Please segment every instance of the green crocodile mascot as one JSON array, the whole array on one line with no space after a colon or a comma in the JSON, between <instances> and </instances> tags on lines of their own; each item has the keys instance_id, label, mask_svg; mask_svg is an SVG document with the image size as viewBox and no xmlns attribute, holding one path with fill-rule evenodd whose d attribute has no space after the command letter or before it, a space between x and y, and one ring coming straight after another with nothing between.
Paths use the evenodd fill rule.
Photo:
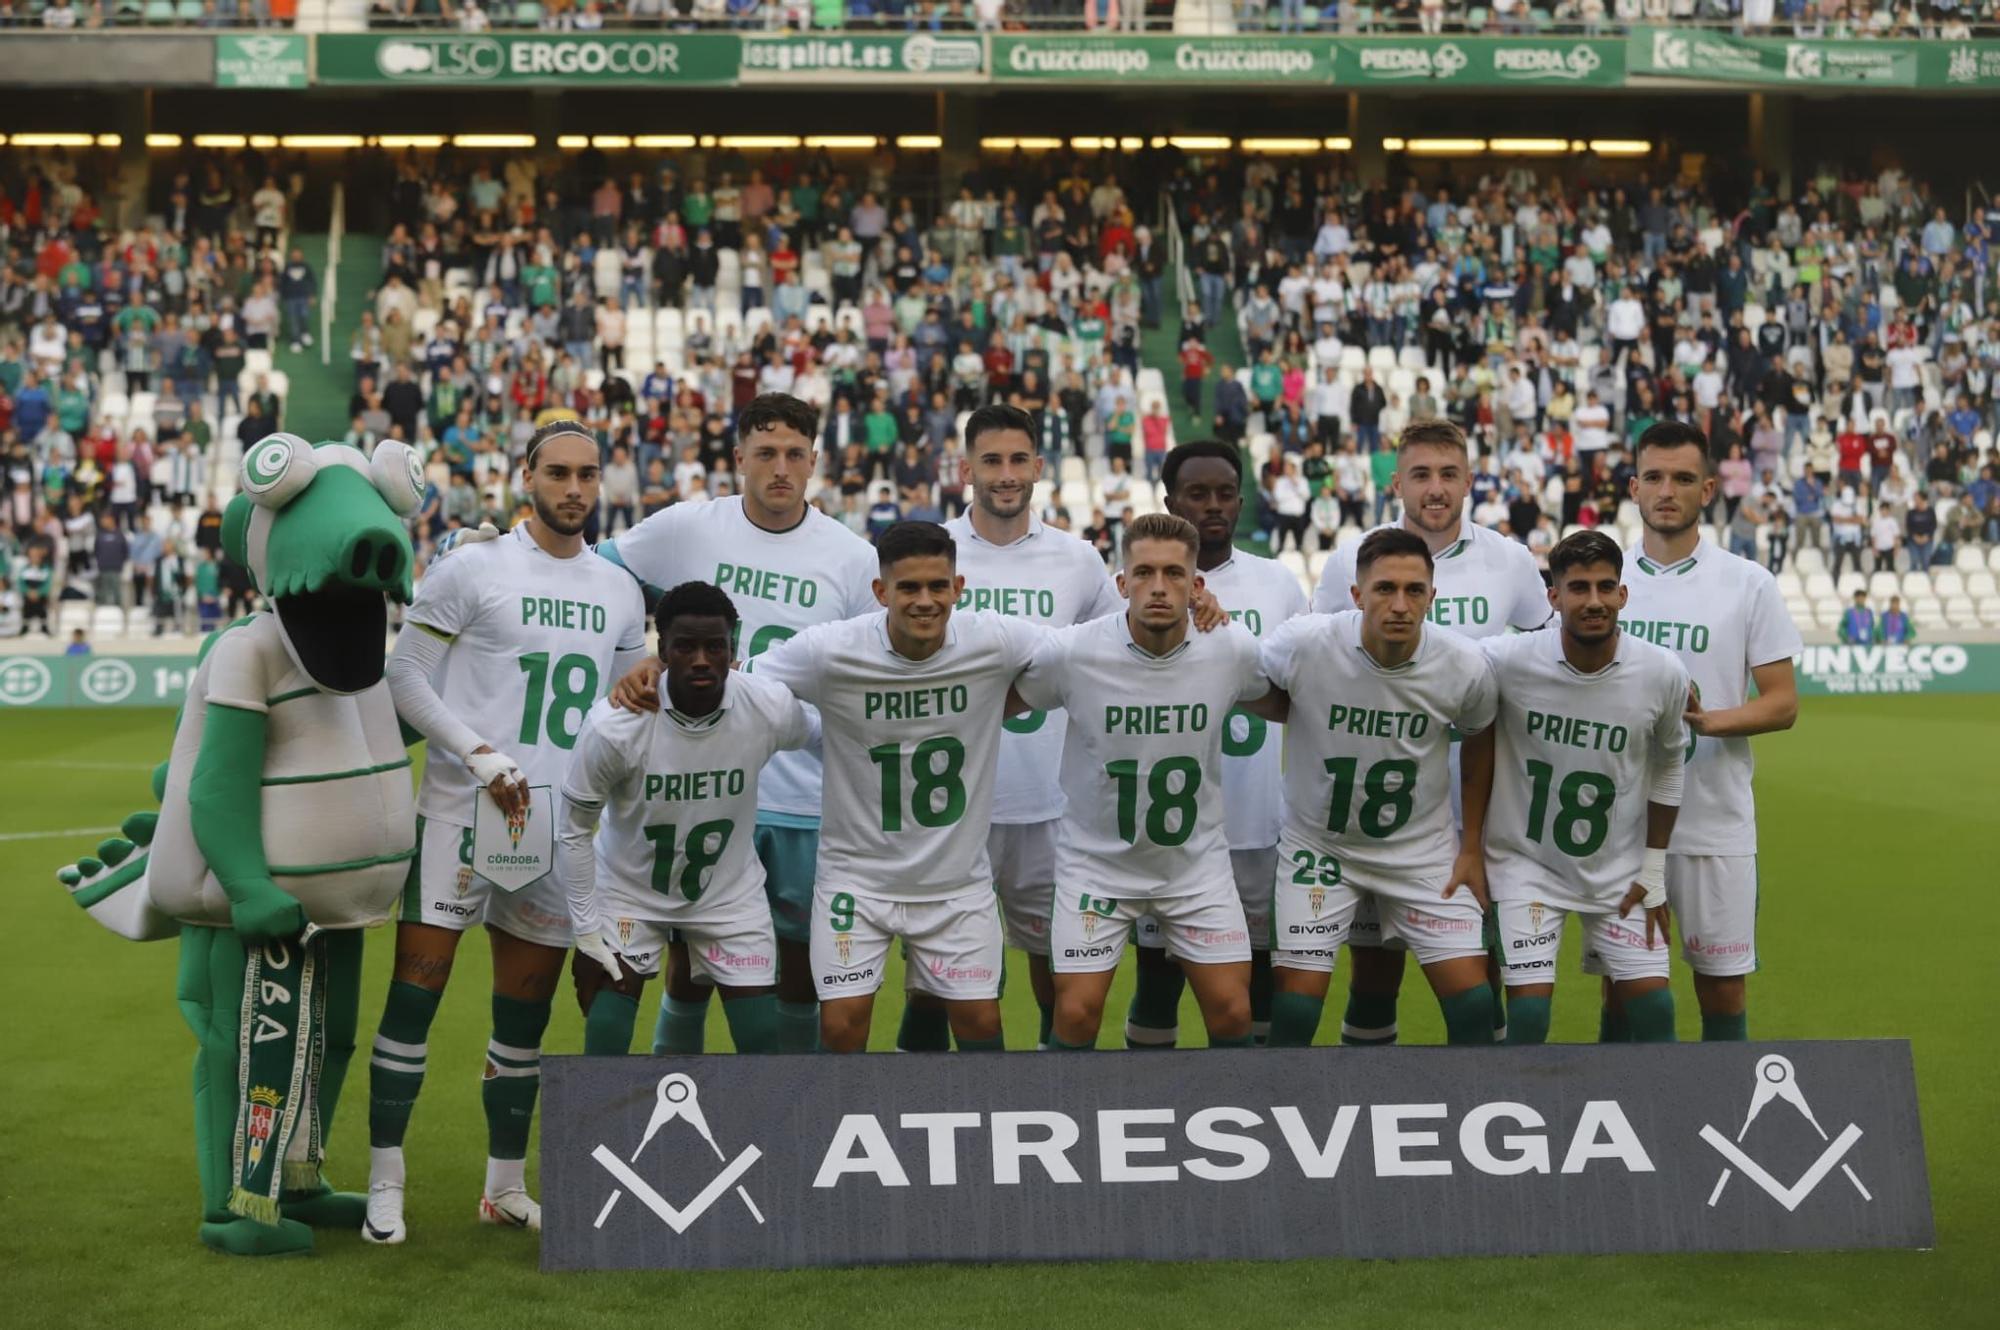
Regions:
<instances>
[{"instance_id":1,"label":"green crocodile mascot","mask_svg":"<svg viewBox=\"0 0 2000 1330\"><path fill-rule=\"evenodd\" d=\"M194 1075L195 1129L203 1203L200 1239L221 1252L267 1255L309 1251L314 1227L359 1229L366 1198L333 1191L321 1177L323 1148L355 1044L364 930L388 919L416 850L410 759L384 676L388 600L410 601L414 558L404 522L423 494L422 461L402 442L384 441L370 458L344 444L320 444L279 432L257 443L241 461L238 492L224 512L224 546L274 607L233 622L206 640L178 719L169 758L153 775L159 812L133 815L118 838L58 874L76 902L110 930L133 940L179 937L178 1003L199 1042Z\"/></svg>"}]
</instances>

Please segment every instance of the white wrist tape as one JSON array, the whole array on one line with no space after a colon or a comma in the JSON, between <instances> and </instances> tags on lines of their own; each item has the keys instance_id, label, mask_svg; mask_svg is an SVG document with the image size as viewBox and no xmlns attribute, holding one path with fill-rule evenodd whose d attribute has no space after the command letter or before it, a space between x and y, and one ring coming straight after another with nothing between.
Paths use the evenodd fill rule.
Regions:
<instances>
[{"instance_id":1,"label":"white wrist tape","mask_svg":"<svg viewBox=\"0 0 2000 1330\"><path fill-rule=\"evenodd\" d=\"M466 755L465 762L478 785L484 787L503 777L514 783L520 784L525 783L525 775L511 757L499 752L476 752Z\"/></svg>"},{"instance_id":2,"label":"white wrist tape","mask_svg":"<svg viewBox=\"0 0 2000 1330\"><path fill-rule=\"evenodd\" d=\"M1665 883L1667 850L1648 847L1643 852L1642 865L1637 881L1646 890L1641 904L1648 909L1658 908L1666 903L1666 887Z\"/></svg>"}]
</instances>

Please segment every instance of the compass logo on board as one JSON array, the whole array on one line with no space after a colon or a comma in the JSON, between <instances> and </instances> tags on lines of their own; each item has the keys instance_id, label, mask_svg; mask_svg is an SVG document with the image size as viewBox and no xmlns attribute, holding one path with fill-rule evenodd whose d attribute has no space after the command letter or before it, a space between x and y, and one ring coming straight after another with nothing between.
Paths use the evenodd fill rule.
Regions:
<instances>
[{"instance_id":1,"label":"compass logo on board","mask_svg":"<svg viewBox=\"0 0 2000 1330\"><path fill-rule=\"evenodd\" d=\"M590 1156L617 1182L596 1217L593 1228L604 1228L626 1191L677 1234L683 1234L733 1187L745 1208L760 1226L766 1219L739 1179L762 1158L762 1151L753 1144L746 1147L731 1160L718 1144L699 1105L695 1081L682 1072L664 1075L656 1086L656 1106L639 1143L626 1160L600 1142ZM641 1155L663 1127L677 1119L689 1126L707 1143L725 1167L684 1207L675 1207L634 1168Z\"/></svg>"},{"instance_id":2,"label":"compass logo on board","mask_svg":"<svg viewBox=\"0 0 2000 1330\"><path fill-rule=\"evenodd\" d=\"M1790 1212L1794 1212L1837 1166L1865 1203L1874 1199L1845 1157L1864 1134L1853 1122L1832 1140L1818 1121L1799 1086L1792 1061L1782 1055L1771 1054L1758 1059L1754 1074L1754 1089L1748 1112L1733 1141L1711 1125L1704 1125L1698 1135L1727 1161L1706 1203L1716 1207L1733 1176L1738 1170ZM1741 1148L1741 1142L1762 1110L1775 1099L1782 1099L1797 1111L1827 1146L1794 1184L1783 1184Z\"/></svg>"}]
</instances>

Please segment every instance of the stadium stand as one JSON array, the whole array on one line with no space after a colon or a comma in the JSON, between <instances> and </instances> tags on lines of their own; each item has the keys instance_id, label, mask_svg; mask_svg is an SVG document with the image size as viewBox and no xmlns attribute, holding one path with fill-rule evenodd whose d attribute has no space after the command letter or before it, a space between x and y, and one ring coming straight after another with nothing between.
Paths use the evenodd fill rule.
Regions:
<instances>
[{"instance_id":1,"label":"stadium stand","mask_svg":"<svg viewBox=\"0 0 2000 1330\"><path fill-rule=\"evenodd\" d=\"M587 159L414 152L395 157L376 242L380 271L343 273L360 317L340 334L346 417L298 422L312 437L407 438L429 455L432 486L419 519L420 554L451 527L512 518L514 460L537 422L565 410L591 422L605 443L604 534L665 506L729 493L732 414L758 390L794 391L825 411L819 505L864 534L902 516L951 515L967 500L958 422L982 401L1013 400L1040 417L1047 460L1041 511L1109 552L1124 521L1157 507L1156 461L1177 438L1211 433L1242 444L1252 502L1243 534L1311 584L1327 551L1393 514L1388 446L1405 422L1436 415L1458 421L1477 447L1472 516L1544 553L1565 530L1609 525L1629 546L1638 517L1624 497L1631 440L1655 418L1690 418L1712 433L1720 458L1713 538L1769 562L1800 625L1835 630L1857 587L1879 604L1899 594L1919 630L2000 626L1994 374L2000 363L1987 212L1956 213L1899 172L1811 174L1785 199L1757 177L1744 197L1718 197L1699 183L1594 182L1522 168L1458 179L1449 169L1366 191L1332 158L1179 158L1144 179L1101 157L994 156L954 199L906 194L885 160L844 166L818 154L664 158L639 171ZM221 561L216 519L243 445L286 423L292 388L273 351L311 337L315 274L287 233L295 201L254 154L192 157L163 214L123 233L102 224L88 183L61 154L22 155L0 191L0 421L8 472L2 629L106 635L189 632L249 599L240 571Z\"/></svg>"}]
</instances>

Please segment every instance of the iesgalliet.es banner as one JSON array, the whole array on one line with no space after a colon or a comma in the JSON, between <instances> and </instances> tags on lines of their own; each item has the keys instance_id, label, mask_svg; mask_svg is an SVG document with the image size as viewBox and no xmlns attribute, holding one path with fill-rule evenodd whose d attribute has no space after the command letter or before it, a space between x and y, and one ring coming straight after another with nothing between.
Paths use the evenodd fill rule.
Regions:
<instances>
[{"instance_id":1,"label":"iesgalliet.es banner","mask_svg":"<svg viewBox=\"0 0 2000 1330\"><path fill-rule=\"evenodd\" d=\"M1654 1046L1586 1045L1527 1049L1211 1050L1122 1055L982 1054L918 1057L543 1058L543 1269L789 1267L939 1260L1185 1260L1926 1247L1935 1241L1910 1049L1904 1040Z\"/></svg>"},{"instance_id":2,"label":"iesgalliet.es banner","mask_svg":"<svg viewBox=\"0 0 2000 1330\"><path fill-rule=\"evenodd\" d=\"M839 33L744 36L740 67L744 82L791 81L802 76L813 79L870 81L882 78L907 78L936 81L977 78L985 73L985 45L977 35L881 35Z\"/></svg>"}]
</instances>

